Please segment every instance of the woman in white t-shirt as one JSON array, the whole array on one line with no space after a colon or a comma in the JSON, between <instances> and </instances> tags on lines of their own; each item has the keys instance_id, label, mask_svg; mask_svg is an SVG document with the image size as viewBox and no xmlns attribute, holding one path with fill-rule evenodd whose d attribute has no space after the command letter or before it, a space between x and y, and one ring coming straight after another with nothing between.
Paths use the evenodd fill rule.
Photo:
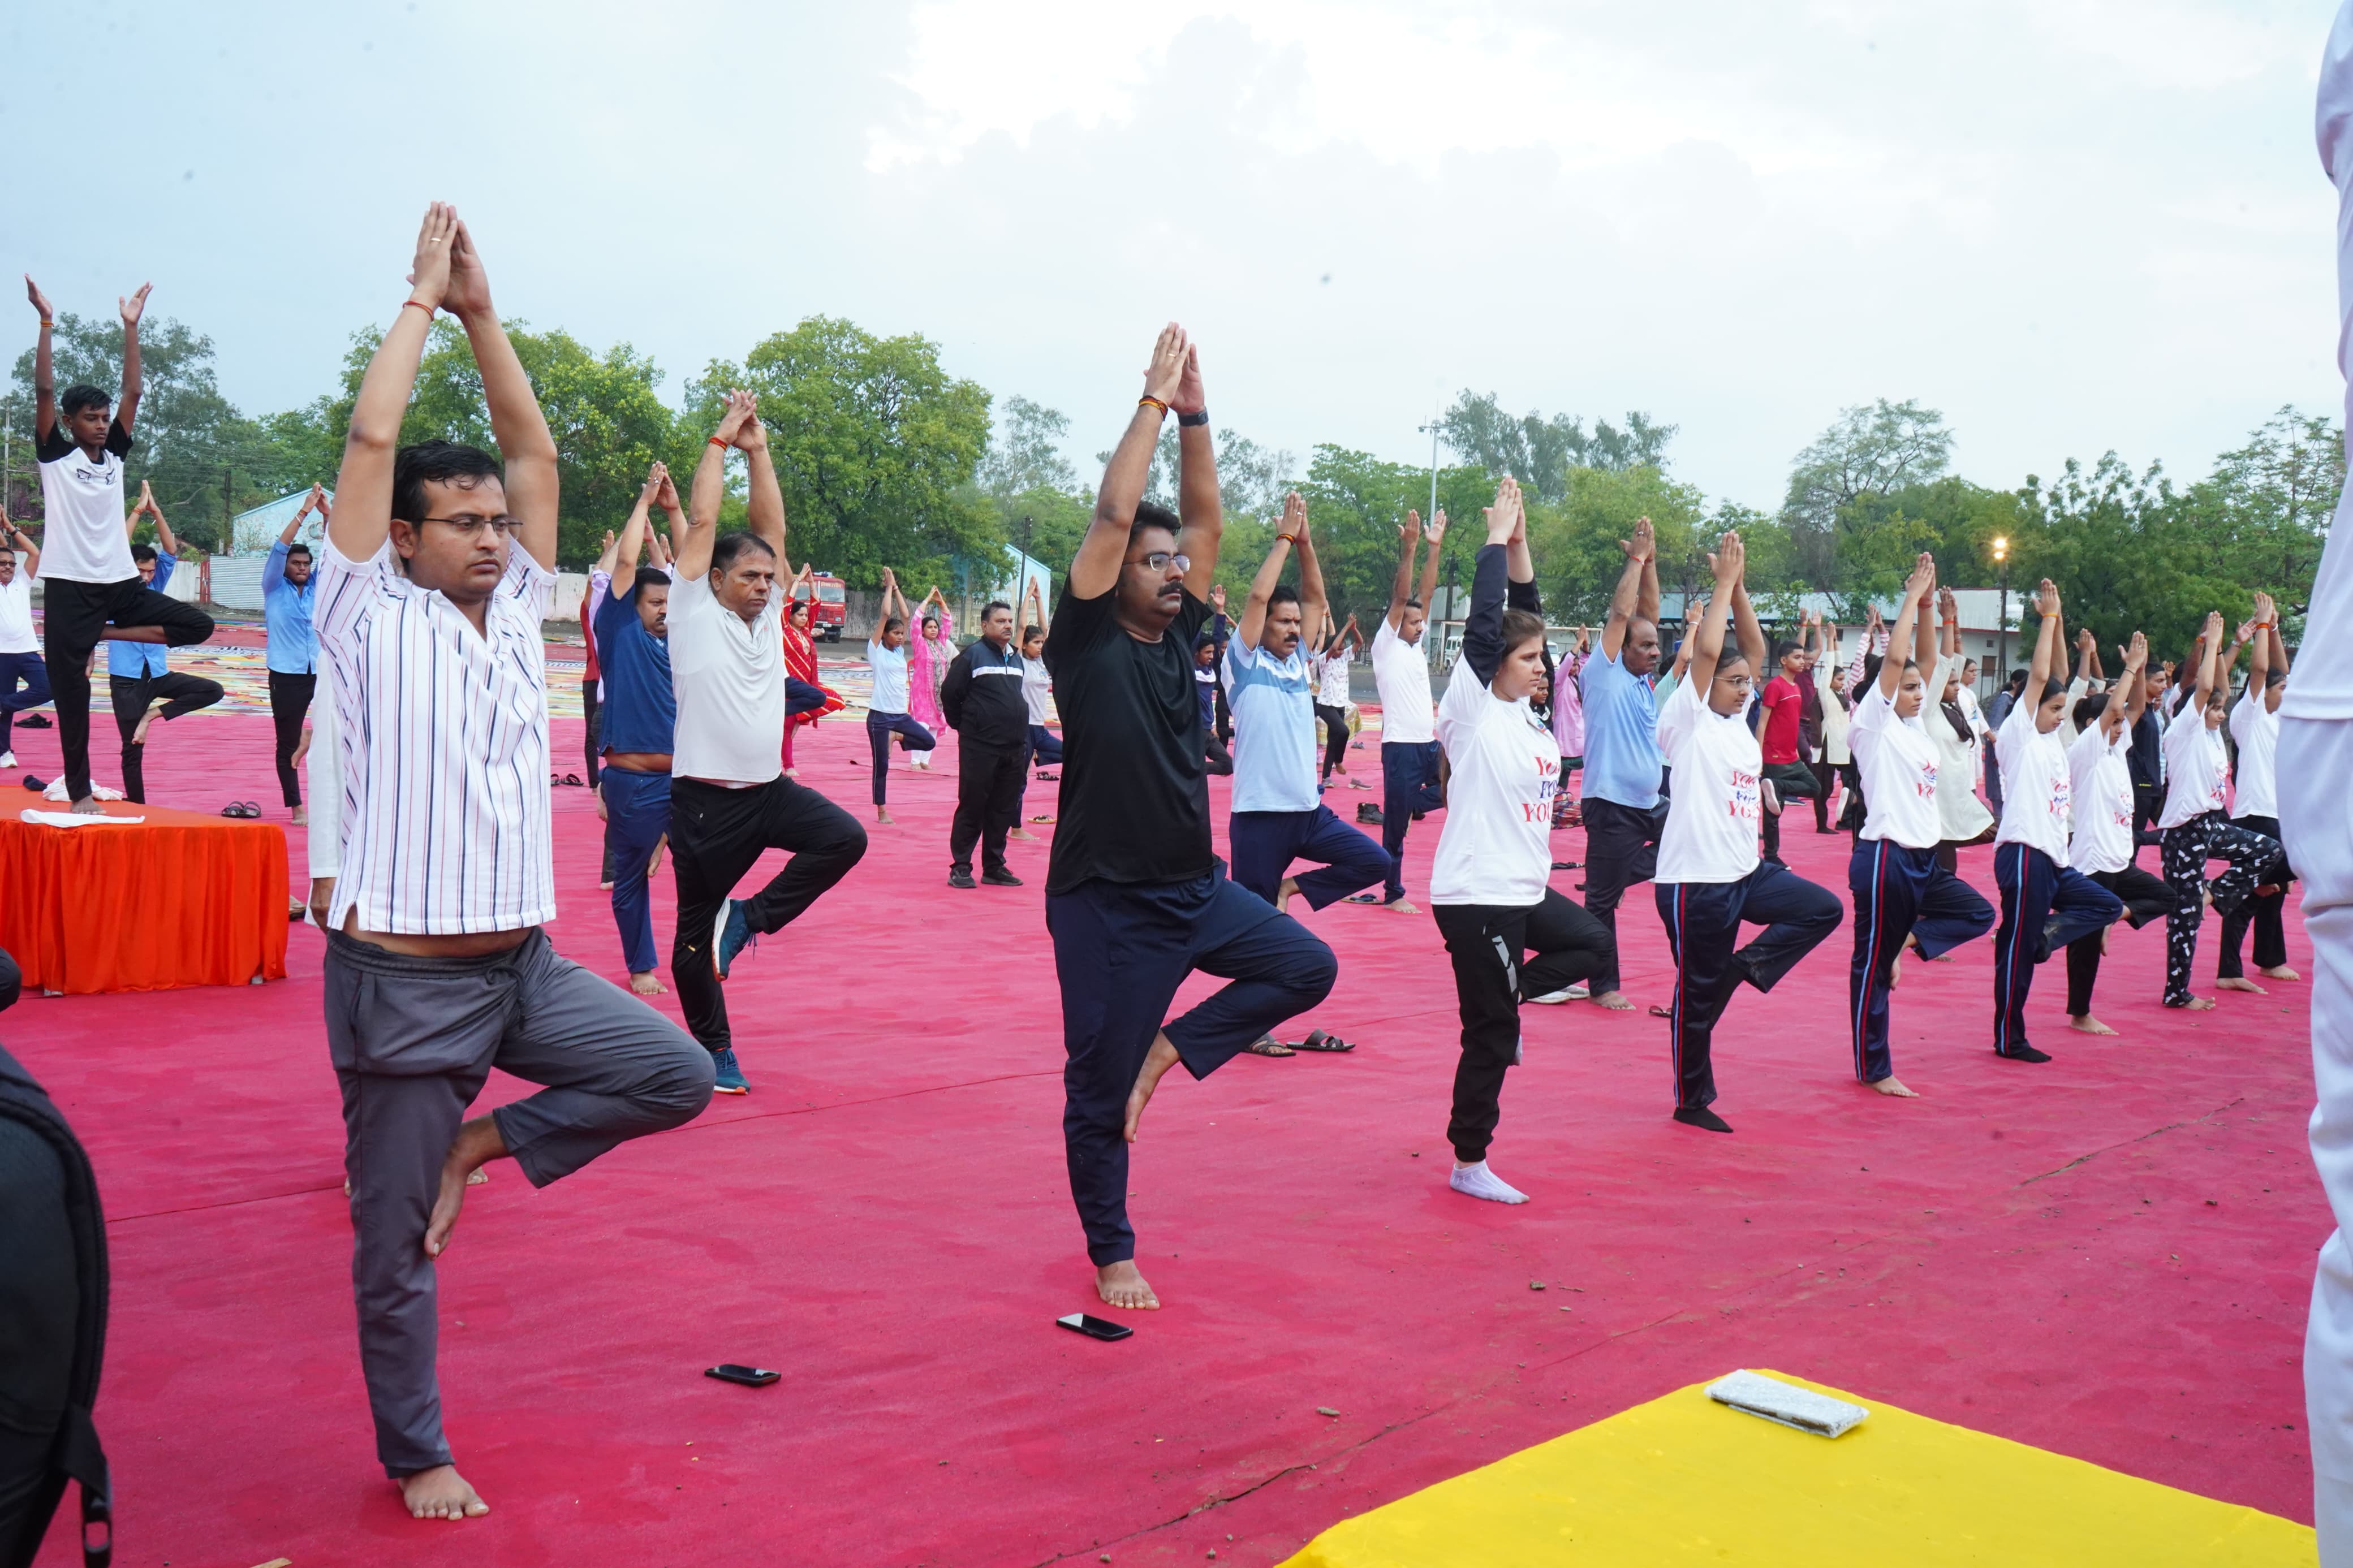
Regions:
<instances>
[{"instance_id":1,"label":"woman in white t-shirt","mask_svg":"<svg viewBox=\"0 0 2353 1568\"><path fill-rule=\"evenodd\" d=\"M1456 1157L1449 1185L1468 1195L1513 1205L1527 1200L1486 1166L1504 1073L1520 1059L1519 1005L1525 998L1556 994L1616 964L1614 940L1599 921L1550 886L1550 819L1561 779L1559 747L1531 705L1544 686L1545 632L1518 487L1505 477L1487 514L1488 542L1476 557L1472 601L1459 660L1437 713L1436 734L1451 769L1445 818L1430 882L1434 916L1451 959L1461 1021L1461 1053L1454 1080L1449 1137Z\"/></svg>"},{"instance_id":2,"label":"woman in white t-shirt","mask_svg":"<svg viewBox=\"0 0 2353 1568\"><path fill-rule=\"evenodd\" d=\"M1923 552L1907 584L1884 660L1857 698L1849 733L1862 783L1867 815L1848 868L1854 910L1854 949L1850 975L1851 1025L1855 1069L1861 1081L1884 1094L1910 1098L1915 1094L1894 1077L1888 1038L1889 999L1898 979L1902 949L1910 944L1928 959L1984 933L1995 923L1991 906L1936 858L1942 835L1938 805L1940 754L1921 714L1929 688L1922 671L1937 664L1936 641L1929 598L1935 588L1935 561Z\"/></svg>"},{"instance_id":3,"label":"woman in white t-shirt","mask_svg":"<svg viewBox=\"0 0 2353 1568\"><path fill-rule=\"evenodd\" d=\"M872 760L871 795L878 823L892 824L886 804L890 750L893 735L914 763L924 765L938 742L931 730L912 716L909 630L912 614L892 574L886 567L882 590L881 624L866 647L872 679L866 722Z\"/></svg>"},{"instance_id":4,"label":"woman in white t-shirt","mask_svg":"<svg viewBox=\"0 0 2353 1568\"><path fill-rule=\"evenodd\" d=\"M2201 643L2194 687L2167 726L2162 743L2168 775L2167 803L2158 822L2164 875L2176 900L2168 919L2168 951L2164 1005L2201 1010L2214 1007L2213 998L2193 996L2189 985L2197 939L2209 893L2216 910L2227 918L2251 900L2259 886L2279 886L2286 871L2281 842L2231 823L2224 815L2230 769L2221 732L2229 704L2228 671L2221 662L2222 616L2210 612ZM2207 862L2218 858L2230 862L2224 876L2207 882Z\"/></svg>"},{"instance_id":5,"label":"woman in white t-shirt","mask_svg":"<svg viewBox=\"0 0 2353 1568\"><path fill-rule=\"evenodd\" d=\"M2246 687L2232 709L2226 729L2238 752L2232 816L2234 826L2276 839L2280 838L2275 760L2280 707L2284 698L2289 657L2277 629L2277 610L2269 594L2257 593L2252 630L2252 668ZM2263 993L2264 988L2244 976L2242 947L2250 924L2254 931L2254 959L2259 973L2273 980L2294 981L2302 977L2288 965L2283 916L2286 888L2259 890L2253 901L2222 920L2216 988ZM2291 868L2283 881L2295 879Z\"/></svg>"},{"instance_id":6,"label":"woman in white t-shirt","mask_svg":"<svg viewBox=\"0 0 2353 1568\"><path fill-rule=\"evenodd\" d=\"M1994 868L2002 910L1995 944L1994 1049L2005 1058L2034 1062L2051 1059L2029 1041L2024 1010L2036 967L2059 948L2103 932L2124 911L2119 899L2070 865L2069 835L2073 799L2073 774L2063 723L2069 706L2061 597L2048 578L2041 582L2035 603L2042 620L2024 691L2013 704L1995 741L2003 810L1995 840Z\"/></svg>"},{"instance_id":7,"label":"woman in white t-shirt","mask_svg":"<svg viewBox=\"0 0 2353 1568\"><path fill-rule=\"evenodd\" d=\"M1949 588L1938 595L1942 627L1938 657L1927 679L1927 691L1936 694L1933 705L1921 715L1924 731L1936 743L1938 752L1937 804L1940 825L1940 861L1948 869L1957 870L1957 848L1987 840L1996 826L1994 816L1976 791L1982 766L1982 738L1972 696L1964 686L1957 598Z\"/></svg>"},{"instance_id":8,"label":"woman in white t-shirt","mask_svg":"<svg viewBox=\"0 0 2353 1568\"><path fill-rule=\"evenodd\" d=\"M1711 559L1715 591L1689 639L1693 650L1687 674L1658 716L1656 738L1675 782L1657 853L1653 891L1678 971L1669 1033L1676 1085L1675 1121L1714 1131L1731 1132L1732 1128L1710 1108L1716 1096L1712 1068L1712 1032L1739 980L1765 992L1837 927L1841 910L1835 894L1759 856L1761 743L1747 723L1768 647L1743 584L1745 549L1736 532L1726 532ZM1736 951L1743 921L1767 927L1753 942ZM1727 617L1736 624L1738 647L1725 648Z\"/></svg>"},{"instance_id":9,"label":"woman in white t-shirt","mask_svg":"<svg viewBox=\"0 0 2353 1568\"><path fill-rule=\"evenodd\" d=\"M2078 698L2072 714L2079 733L2068 749L2074 826L2069 852L2070 867L2120 899L2124 918L2135 930L2170 912L2174 895L2163 879L2136 865L2135 791L2127 758L2133 729L2153 696L2153 674L2146 669L2147 642L2136 632L2126 655L2126 672L2106 695ZM2116 1033L2091 1014L2091 1001L2109 933L2105 928L2068 943L2069 1026L2091 1035L2113 1036Z\"/></svg>"}]
</instances>

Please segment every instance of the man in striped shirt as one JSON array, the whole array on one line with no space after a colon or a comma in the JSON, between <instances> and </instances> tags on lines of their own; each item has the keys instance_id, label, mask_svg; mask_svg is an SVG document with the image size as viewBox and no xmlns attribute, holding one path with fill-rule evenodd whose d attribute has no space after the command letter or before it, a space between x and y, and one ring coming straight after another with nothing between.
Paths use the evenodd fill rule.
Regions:
<instances>
[{"instance_id":1,"label":"man in striped shirt","mask_svg":"<svg viewBox=\"0 0 2353 1568\"><path fill-rule=\"evenodd\" d=\"M540 927L554 917L547 704L541 623L551 601L558 511L557 452L527 377L494 311L481 263L453 208L435 203L417 239L410 294L373 358L355 403L315 589L314 627L335 713L343 797L339 871L326 903L325 1026L344 1111L361 1352L381 1459L415 1518L459 1520L488 1510L452 1464L439 1415L434 1261L448 1244L470 1174L491 1160L512 1155L535 1187L566 1175L628 1139L682 1124L707 1105L713 1082L710 1056L646 1004L556 955ZM467 330L504 468L488 453L439 441L395 449L433 314L446 307ZM463 1120L492 1067L548 1087L485 1116Z\"/></svg>"}]
</instances>

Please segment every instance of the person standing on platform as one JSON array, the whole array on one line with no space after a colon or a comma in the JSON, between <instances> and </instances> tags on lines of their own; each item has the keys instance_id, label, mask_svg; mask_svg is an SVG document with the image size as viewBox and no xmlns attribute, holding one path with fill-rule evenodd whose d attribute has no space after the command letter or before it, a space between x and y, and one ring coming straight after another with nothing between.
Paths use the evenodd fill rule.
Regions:
<instances>
[{"instance_id":1,"label":"person standing on platform","mask_svg":"<svg viewBox=\"0 0 2353 1568\"><path fill-rule=\"evenodd\" d=\"M1384 878L1388 859L1372 838L1341 820L1320 798L1314 730L1319 704L1311 689L1312 665L1304 648L1305 627L1328 618L1327 600L1303 499L1293 491L1285 501L1276 537L1252 584L1225 657L1224 681L1238 735L1229 826L1233 880L1286 913L1293 896L1302 896L1317 910ZM1286 558L1295 552L1300 564L1299 588L1279 582ZM1293 879L1288 872L1296 858L1318 862L1321 868Z\"/></svg>"},{"instance_id":2,"label":"person standing on platform","mask_svg":"<svg viewBox=\"0 0 2353 1568\"><path fill-rule=\"evenodd\" d=\"M100 809L90 785L90 657L100 639L187 647L206 641L215 630L211 617L148 586L131 556L123 505L125 464L142 387L138 327L152 284L118 303L123 333L121 398L111 413L104 390L79 384L56 393L52 366L53 308L28 276L26 292L40 320L34 367L37 452L45 507L44 571L46 665L55 696L66 790L73 811L90 815Z\"/></svg>"},{"instance_id":3,"label":"person standing on platform","mask_svg":"<svg viewBox=\"0 0 2353 1568\"><path fill-rule=\"evenodd\" d=\"M1440 509L1425 529L1417 512L1409 510L1399 531L1399 558L1388 612L1374 638L1369 654L1382 710L1381 753L1383 776L1382 847L1392 862L1378 900L1398 913L1416 914L1420 911L1406 899L1401 855L1411 822L1444 805L1428 654L1422 644L1428 620L1427 607L1436 582L1447 519ZM1424 539L1429 547L1417 588L1413 586L1415 553Z\"/></svg>"},{"instance_id":4,"label":"person standing on platform","mask_svg":"<svg viewBox=\"0 0 2353 1568\"><path fill-rule=\"evenodd\" d=\"M600 708L606 865L612 874L611 906L634 993L648 996L665 994L658 973L649 883L656 855L669 830L672 809L671 773L677 709L668 641L669 574L639 562L649 528L646 498L641 496L617 545L614 579L599 587L589 610L601 656L606 697ZM649 490L668 483L666 473Z\"/></svg>"},{"instance_id":5,"label":"person standing on platform","mask_svg":"<svg viewBox=\"0 0 2353 1568\"><path fill-rule=\"evenodd\" d=\"M2024 694L2013 704L1997 737L2004 805L1995 837L1994 869L2002 910L1995 941L1994 1049L2006 1059L2042 1063L2051 1058L2029 1041L2024 1009L2036 968L2056 950L2103 933L2125 912L2118 896L2072 866L2069 829L2076 816L2068 737L2063 724L2071 705L2064 673L2065 647L2059 590L2045 578L2035 597L2041 622Z\"/></svg>"},{"instance_id":6,"label":"person standing on platform","mask_svg":"<svg viewBox=\"0 0 2353 1568\"><path fill-rule=\"evenodd\" d=\"M324 965L326 1040L343 1095L361 1352L381 1461L417 1519L459 1520L489 1510L457 1469L443 1431L437 1371L436 1262L450 1242L470 1174L491 1160L512 1156L534 1187L563 1178L627 1140L682 1124L709 1102L710 1058L651 1007L555 954L543 927L554 917L543 619L552 604L559 496L557 451L528 379L493 309L481 260L452 208L434 204L417 242L409 293L371 361L354 403L315 588L314 626L336 715L344 803ZM396 446L433 315L445 307L464 325L503 460L443 441ZM545 1088L466 1121L493 1067Z\"/></svg>"},{"instance_id":7,"label":"person standing on platform","mask_svg":"<svg viewBox=\"0 0 2353 1568\"><path fill-rule=\"evenodd\" d=\"M33 623L29 588L38 576L40 552L32 540L0 510L0 770L17 767L11 745L10 730L16 714L47 704L52 694Z\"/></svg>"},{"instance_id":8,"label":"person standing on platform","mask_svg":"<svg viewBox=\"0 0 2353 1568\"><path fill-rule=\"evenodd\" d=\"M1856 702L1849 737L1860 770L1866 813L1848 869L1854 907L1854 950L1850 976L1851 1026L1857 1079L1884 1095L1917 1098L1893 1072L1888 1025L1890 999L1899 979L1902 950L1909 944L1929 960L1992 929L1996 916L1988 902L1939 860L1938 748L1923 725L1929 688L1925 673L1937 663L1936 630L1933 617L1935 561L1923 552L1907 582L1885 656Z\"/></svg>"},{"instance_id":9,"label":"person standing on platform","mask_svg":"<svg viewBox=\"0 0 2353 1568\"><path fill-rule=\"evenodd\" d=\"M2287 689L2288 656L2277 627L2278 613L2271 595L2256 594L2251 672L2243 692L2233 704L2227 728L2237 747L2238 761L2232 821L2239 828L2279 840L2275 760L2279 709ZM2302 977L2288 964L2283 916L2285 886L2260 887L2254 898L2221 921L2216 988L2263 993L2264 989L2244 976L2242 949L2250 924L2254 931L2254 960L2260 974L2276 981L2294 981ZM2283 882L2295 880L2292 868L2284 873Z\"/></svg>"},{"instance_id":10,"label":"person standing on platform","mask_svg":"<svg viewBox=\"0 0 2353 1568\"><path fill-rule=\"evenodd\" d=\"M1477 553L1461 654L1437 716L1436 731L1451 769L1448 811L1432 868L1430 899L1456 984L1461 1037L1447 1135L1454 1155L1449 1187L1473 1198L1515 1205L1528 1198L1493 1173L1486 1160L1500 1117L1500 1093L1507 1071L1522 1060L1520 1005L1615 968L1615 937L1601 921L1550 886L1550 819L1561 777L1558 745L1532 706L1543 690L1546 644L1521 492L1506 475L1486 516L1487 542Z\"/></svg>"},{"instance_id":11,"label":"person standing on platform","mask_svg":"<svg viewBox=\"0 0 2353 1568\"><path fill-rule=\"evenodd\" d=\"M1171 322L1155 342L1140 400L1111 458L1053 622L1046 653L1065 728L1059 826L1052 839L1045 907L1060 995L1066 1053L1064 1131L1068 1173L1102 1301L1119 1310L1155 1310L1160 1301L1134 1263L1135 1237L1128 1218L1129 1151L1159 1080L1178 1061L1198 1079L1328 994L1337 972L1332 950L1290 918L1227 878L1212 849L1203 710L1192 679L1193 651L1205 624L1224 523L1198 356L1181 328ZM1178 419L1177 513L1142 500L1164 419L1173 409ZM1164 1020L1179 985L1197 969L1230 981L1180 1016Z\"/></svg>"},{"instance_id":12,"label":"person standing on platform","mask_svg":"<svg viewBox=\"0 0 2353 1568\"><path fill-rule=\"evenodd\" d=\"M1583 702L1587 717L1587 747L1581 810L1587 838L1585 908L1612 934L1609 966L1589 982L1592 1002L1613 1010L1630 1010L1632 1005L1620 992L1615 941L1615 913L1627 888L1652 879L1666 811L1659 790L1665 764L1655 738L1657 711L1653 683L1662 651L1657 622L1660 603L1653 527L1647 517L1639 520L1630 540L1620 542L1627 561L1614 593L1600 647L1584 668Z\"/></svg>"},{"instance_id":13,"label":"person standing on platform","mask_svg":"<svg viewBox=\"0 0 2353 1568\"><path fill-rule=\"evenodd\" d=\"M983 883L1007 888L1023 885L1006 864L1006 839L1018 818L1028 749L1028 707L1022 697L1023 664L1012 645L1013 616L1011 606L994 599L982 608L981 636L952 659L941 684L940 700L944 718L959 733L958 799L951 826L949 886L962 890L975 888L971 862L975 843L981 847Z\"/></svg>"},{"instance_id":14,"label":"person standing on platform","mask_svg":"<svg viewBox=\"0 0 2353 1568\"><path fill-rule=\"evenodd\" d=\"M758 936L779 931L848 874L866 852L867 834L852 816L821 795L781 774L782 735L791 710L821 707L826 694L785 674L777 576L786 543L784 504L754 397L734 391L694 474L686 531L674 537L676 577L670 595L668 637L676 703L670 840L679 907L671 973L689 1028L713 1058L720 1091L744 1094L749 1088L735 1055L723 985L742 950ZM730 448L744 450L750 468L745 531L717 533ZM735 885L770 847L793 851L784 868L752 899L733 898Z\"/></svg>"},{"instance_id":15,"label":"person standing on platform","mask_svg":"<svg viewBox=\"0 0 2353 1568\"><path fill-rule=\"evenodd\" d=\"M2147 638L2137 632L2124 656L2124 673L2105 696L2086 696L2076 700L2074 715L2079 733L2068 749L2074 827L2069 851L2071 867L2120 900L2123 918L2136 930L2170 912L2174 895L2162 879L2135 865L2135 784L2126 759L2129 739L2152 691L2147 674ZM2071 941L2067 947L2070 1027L2091 1036L2113 1036L2117 1033L2091 1014L2092 998L2112 926Z\"/></svg>"},{"instance_id":16,"label":"person standing on platform","mask_svg":"<svg viewBox=\"0 0 2353 1568\"><path fill-rule=\"evenodd\" d=\"M308 824L294 761L301 750L302 732L314 693L316 676L316 647L311 612L312 552L298 537L311 512L318 511L323 527L331 516L331 505L322 487L315 484L272 547L262 571L268 686L275 740L275 763L283 799L296 826Z\"/></svg>"},{"instance_id":17,"label":"person standing on platform","mask_svg":"<svg viewBox=\"0 0 2353 1568\"><path fill-rule=\"evenodd\" d=\"M143 751L151 727L157 719L170 721L219 702L226 693L219 682L169 670L165 646L152 642L110 641L107 651L111 700L121 739L125 798L144 804ZM126 537L142 512L154 520L161 549L142 543L132 546L132 555L142 584L160 596L174 576L180 546L149 489L143 483L140 499L124 521Z\"/></svg>"},{"instance_id":18,"label":"person standing on platform","mask_svg":"<svg viewBox=\"0 0 2353 1568\"><path fill-rule=\"evenodd\" d=\"M1659 717L1657 738L1676 781L1658 851L1654 894L1678 971L1669 1033L1679 1122L1720 1133L1734 1131L1713 1109L1712 1034L1739 981L1767 992L1835 930L1842 914L1837 896L1758 852L1758 825L1767 777L1763 743L1746 723L1767 645L1745 589L1745 548L1737 533L1727 531L1710 561L1715 592L1693 633L1690 669ZM1744 921L1767 928L1745 948L1737 946ZM1737 632L1737 647L1725 647L1727 619Z\"/></svg>"}]
</instances>

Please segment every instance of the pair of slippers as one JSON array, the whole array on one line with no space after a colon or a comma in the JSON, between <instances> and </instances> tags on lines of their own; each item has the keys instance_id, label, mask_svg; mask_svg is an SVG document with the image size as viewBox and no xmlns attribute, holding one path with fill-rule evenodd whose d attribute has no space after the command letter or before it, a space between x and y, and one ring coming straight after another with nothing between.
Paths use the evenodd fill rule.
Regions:
<instances>
[{"instance_id":1,"label":"pair of slippers","mask_svg":"<svg viewBox=\"0 0 2353 1568\"><path fill-rule=\"evenodd\" d=\"M234 801L222 808L220 815L226 817L240 819L259 819L263 814L259 805L249 801Z\"/></svg>"},{"instance_id":2,"label":"pair of slippers","mask_svg":"<svg viewBox=\"0 0 2353 1568\"><path fill-rule=\"evenodd\" d=\"M586 787L583 780L577 773L566 773L562 775L551 775L551 787L563 786Z\"/></svg>"},{"instance_id":3,"label":"pair of slippers","mask_svg":"<svg viewBox=\"0 0 2353 1568\"><path fill-rule=\"evenodd\" d=\"M1302 1051L1325 1053L1340 1053L1352 1051L1357 1047L1320 1027L1312 1031L1305 1039L1293 1043L1281 1042L1268 1035L1246 1048L1250 1053L1270 1057L1288 1057Z\"/></svg>"}]
</instances>

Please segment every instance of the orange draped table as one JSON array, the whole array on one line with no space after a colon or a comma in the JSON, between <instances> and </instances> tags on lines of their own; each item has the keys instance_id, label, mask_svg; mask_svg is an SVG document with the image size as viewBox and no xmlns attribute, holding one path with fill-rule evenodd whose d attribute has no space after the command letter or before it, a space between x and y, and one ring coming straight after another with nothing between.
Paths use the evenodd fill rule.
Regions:
<instances>
[{"instance_id":1,"label":"orange draped table","mask_svg":"<svg viewBox=\"0 0 2353 1568\"><path fill-rule=\"evenodd\" d=\"M280 826L123 802L104 803L108 816L143 817L139 824L64 828L22 820L21 811L66 809L27 795L24 803L0 803L0 943L21 967L26 990L77 994L152 990L285 978L289 924L287 845Z\"/></svg>"}]
</instances>

